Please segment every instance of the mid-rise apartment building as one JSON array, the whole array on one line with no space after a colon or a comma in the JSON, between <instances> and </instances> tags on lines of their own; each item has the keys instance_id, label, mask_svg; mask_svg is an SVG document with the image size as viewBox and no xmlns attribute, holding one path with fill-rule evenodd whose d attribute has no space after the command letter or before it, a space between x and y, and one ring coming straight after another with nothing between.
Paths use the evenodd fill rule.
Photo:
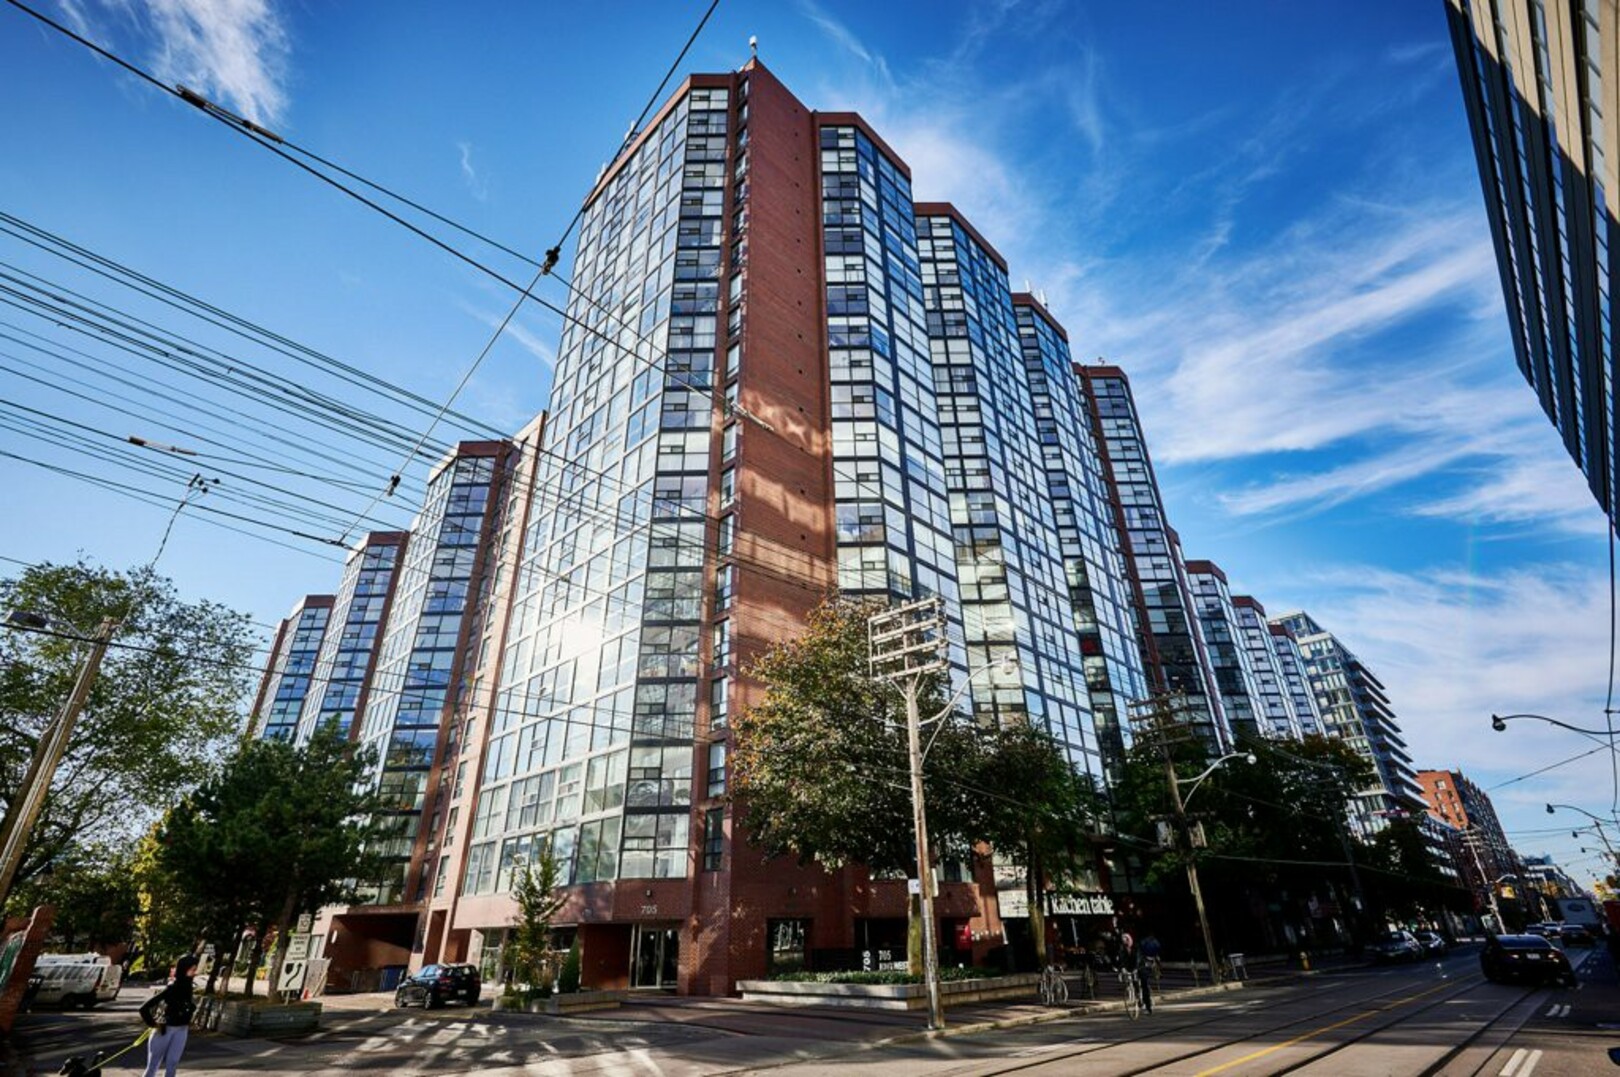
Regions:
<instances>
[{"instance_id":1,"label":"mid-rise apartment building","mask_svg":"<svg viewBox=\"0 0 1620 1077\"><path fill-rule=\"evenodd\" d=\"M1304 612L1295 612L1276 618L1296 639L1321 716L1324 734L1342 739L1374 765L1377 783L1357 795L1351 816L1363 837L1383 829L1390 817L1419 811L1421 794L1398 722L1383 686L1370 669L1333 634Z\"/></svg>"},{"instance_id":2,"label":"mid-rise apartment building","mask_svg":"<svg viewBox=\"0 0 1620 1077\"><path fill-rule=\"evenodd\" d=\"M1293 632L1287 625L1270 620L1268 626L1278 670L1303 735L1325 735L1326 729L1316 696L1311 686L1303 655Z\"/></svg>"},{"instance_id":3,"label":"mid-rise apartment building","mask_svg":"<svg viewBox=\"0 0 1620 1077\"><path fill-rule=\"evenodd\" d=\"M306 595L279 624L254 703L250 728L252 736L292 740L296 735L303 706L309 692L321 646L325 636L334 600L333 595Z\"/></svg>"},{"instance_id":4,"label":"mid-rise apartment building","mask_svg":"<svg viewBox=\"0 0 1620 1077\"><path fill-rule=\"evenodd\" d=\"M1613 524L1620 484L1616 469L1615 320L1619 315L1611 298L1620 260L1615 218L1620 207L1620 122L1620 3L1610 0L1446 0L1446 12L1477 160L1517 364Z\"/></svg>"},{"instance_id":5,"label":"mid-rise apartment building","mask_svg":"<svg viewBox=\"0 0 1620 1077\"><path fill-rule=\"evenodd\" d=\"M1484 895L1500 880L1519 873L1520 863L1501 826L1489 796L1460 771L1431 769L1417 772L1415 776L1428 814L1448 824L1458 832L1462 853L1457 858L1457 866L1466 886L1477 894Z\"/></svg>"}]
</instances>

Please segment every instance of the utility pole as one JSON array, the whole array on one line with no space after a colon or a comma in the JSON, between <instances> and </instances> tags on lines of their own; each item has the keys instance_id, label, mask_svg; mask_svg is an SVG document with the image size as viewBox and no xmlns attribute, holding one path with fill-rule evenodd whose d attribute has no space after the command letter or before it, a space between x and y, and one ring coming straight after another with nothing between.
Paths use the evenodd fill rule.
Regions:
<instances>
[{"instance_id":1,"label":"utility pole","mask_svg":"<svg viewBox=\"0 0 1620 1077\"><path fill-rule=\"evenodd\" d=\"M905 702L923 950L923 972L928 997L930 1030L944 1029L945 1022L939 982L938 948L935 936L933 875L925 809L922 770L923 753L920 734L919 698L926 678L949 668L945 656L945 621L942 602L936 596L873 615L868 621L870 666L873 677L898 684Z\"/></svg>"},{"instance_id":2,"label":"utility pole","mask_svg":"<svg viewBox=\"0 0 1620 1077\"><path fill-rule=\"evenodd\" d=\"M66 750L75 723L89 696L111 638L121 624L113 618L104 618L91 642L92 647L81 668L74 688L61 710L42 733L18 795L10 802L0 834L0 907L9 896L13 881L21 866L25 847L44 804L57 767Z\"/></svg>"},{"instance_id":3,"label":"utility pole","mask_svg":"<svg viewBox=\"0 0 1620 1077\"><path fill-rule=\"evenodd\" d=\"M1161 748L1177 826L1177 832L1187 844L1186 873L1206 951L1212 983L1220 983L1221 976L1199 882L1196 863L1192 853L1192 837L1170 746L1170 732L1174 722L1172 698L1185 705L1185 695L1179 693L1173 697L1157 695L1142 703L1132 705L1132 718L1145 726Z\"/></svg>"},{"instance_id":4,"label":"utility pole","mask_svg":"<svg viewBox=\"0 0 1620 1077\"><path fill-rule=\"evenodd\" d=\"M1464 831L1463 837L1464 843L1470 851L1482 885L1487 888L1492 914L1497 932L1503 932L1505 928L1498 901L1495 882L1488 879L1480 857L1478 842L1479 834L1477 828L1471 826Z\"/></svg>"}]
</instances>

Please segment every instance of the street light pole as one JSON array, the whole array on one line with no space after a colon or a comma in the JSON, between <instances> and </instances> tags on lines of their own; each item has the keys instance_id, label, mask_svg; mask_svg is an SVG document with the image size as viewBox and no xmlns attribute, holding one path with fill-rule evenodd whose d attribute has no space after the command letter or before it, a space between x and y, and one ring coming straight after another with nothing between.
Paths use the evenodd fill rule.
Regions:
<instances>
[{"instance_id":1,"label":"street light pole","mask_svg":"<svg viewBox=\"0 0 1620 1077\"><path fill-rule=\"evenodd\" d=\"M1169 711L1170 703L1167 697L1159 695L1148 700L1146 709L1138 708L1138 714L1152 723L1154 733L1162 751L1178 833L1188 841L1188 857L1185 867L1190 890L1192 895L1213 983L1220 983L1221 977L1198 876L1196 862L1192 854L1190 829L1183 799L1180 790L1181 781L1177 776L1168 738L1168 728L1173 722Z\"/></svg>"},{"instance_id":2,"label":"street light pole","mask_svg":"<svg viewBox=\"0 0 1620 1077\"><path fill-rule=\"evenodd\" d=\"M91 649L81 668L73 690L57 715L43 731L18 794L10 802L0 834L0 907L9 896L12 884L22 864L24 850L43 806L57 767L66 750L74 725L90 694L109 643L121 623L112 618L104 618L91 642Z\"/></svg>"}]
</instances>

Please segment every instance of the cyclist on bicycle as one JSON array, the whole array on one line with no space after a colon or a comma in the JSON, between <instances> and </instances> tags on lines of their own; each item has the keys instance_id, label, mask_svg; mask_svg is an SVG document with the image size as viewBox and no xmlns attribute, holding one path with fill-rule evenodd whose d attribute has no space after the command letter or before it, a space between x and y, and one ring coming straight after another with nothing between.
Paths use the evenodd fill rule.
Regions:
<instances>
[{"instance_id":1,"label":"cyclist on bicycle","mask_svg":"<svg viewBox=\"0 0 1620 1077\"><path fill-rule=\"evenodd\" d=\"M1148 980L1144 974L1147 968L1143 952L1136 944L1132 935L1124 932L1120 938L1120 948L1117 960L1117 968L1123 973L1128 975L1134 980L1142 1002L1143 1011L1151 1016L1153 1005Z\"/></svg>"}]
</instances>

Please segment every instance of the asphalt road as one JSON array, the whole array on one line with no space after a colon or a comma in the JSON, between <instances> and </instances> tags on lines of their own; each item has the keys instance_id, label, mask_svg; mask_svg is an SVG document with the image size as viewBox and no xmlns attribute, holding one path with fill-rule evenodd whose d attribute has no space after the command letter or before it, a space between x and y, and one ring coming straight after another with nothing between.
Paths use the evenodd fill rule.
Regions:
<instances>
[{"instance_id":1,"label":"asphalt road","mask_svg":"<svg viewBox=\"0 0 1620 1077\"><path fill-rule=\"evenodd\" d=\"M1440 962L1252 982L1242 990L1161 1002L1154 1015L1132 1021L1117 1013L1055 1014L1030 1004L980 1013L950 1011L957 1028L979 1019L1039 1022L935 1039L917 1039L918 1016L766 1008L725 1000L647 1000L604 1015L569 1019L491 1014L487 1008L395 1011L379 995L329 999L324 1029L315 1036L280 1042L208 1035L194 1038L181 1072L191 1077L244 1077L249 1074L492 1074L508 1077L655 1074L665 1077L766 1072L791 1077L837 1073L842 1077L960 1077L1159 1074L1470 1075L1493 1077L1620 1075L1606 1053L1620 1044L1620 985L1607 952L1591 951L1577 990L1487 984L1478 973L1477 947L1466 947ZM138 987L91 1013L38 1012L20 1020L14 1039L35 1061L10 1073L53 1074L68 1054L127 1044L140 1029L134 1012L146 992ZM107 1077L140 1072L143 1048L107 1069Z\"/></svg>"},{"instance_id":2,"label":"asphalt road","mask_svg":"<svg viewBox=\"0 0 1620 1077\"><path fill-rule=\"evenodd\" d=\"M842 1077L983 1077L1015 1073L1029 1077L1081 1074L1111 1077L1150 1073L1182 1076L1308 1074L1318 1077L1391 1077L1395 1075L1519 1077L1620 1074L1607 1051L1620 1045L1620 987L1607 952L1572 953L1577 962L1586 957L1577 989L1492 985L1479 972L1476 945L1452 953L1443 961L1309 977L1229 995L1169 1004L1136 1021L1112 1015L972 1037L903 1045L866 1052L858 1059L790 1066L775 1071L785 1077L837 1073Z\"/></svg>"}]
</instances>

